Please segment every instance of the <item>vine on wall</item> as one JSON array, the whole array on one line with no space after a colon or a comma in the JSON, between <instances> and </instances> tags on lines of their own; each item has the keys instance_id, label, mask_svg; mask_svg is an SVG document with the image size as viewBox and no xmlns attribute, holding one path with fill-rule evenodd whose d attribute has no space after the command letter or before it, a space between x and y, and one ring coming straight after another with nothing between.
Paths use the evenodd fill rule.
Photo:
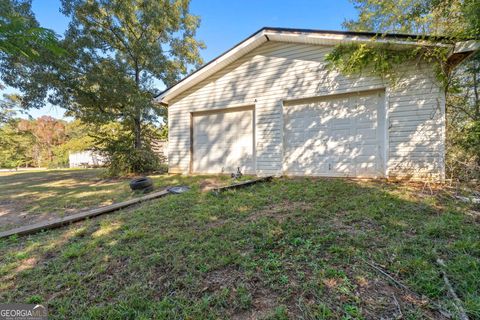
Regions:
<instances>
[{"instance_id":1,"label":"vine on wall","mask_svg":"<svg viewBox=\"0 0 480 320\"><path fill-rule=\"evenodd\" d=\"M382 44L364 44L347 44L337 45L326 57L329 66L347 75L356 74L366 71L389 81L394 85L401 79L401 75L402 65L407 62L412 61L432 63L435 68L435 73L436 77L444 88L448 87L450 71L447 64L449 48L429 45L411 47L413 48L403 49L396 48L394 44L390 43Z\"/></svg>"}]
</instances>

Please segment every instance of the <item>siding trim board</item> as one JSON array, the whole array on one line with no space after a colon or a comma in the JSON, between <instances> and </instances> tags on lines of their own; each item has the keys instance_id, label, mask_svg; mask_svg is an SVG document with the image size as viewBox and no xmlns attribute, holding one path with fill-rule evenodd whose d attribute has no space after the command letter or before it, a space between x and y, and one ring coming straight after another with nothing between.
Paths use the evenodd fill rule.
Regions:
<instances>
[{"instance_id":1,"label":"siding trim board","mask_svg":"<svg viewBox=\"0 0 480 320\"><path fill-rule=\"evenodd\" d=\"M193 154L194 136L194 130L193 126L194 122L193 123L194 114L192 111L189 118L190 120L190 142L189 159L190 157L189 167L189 173L192 174L193 172Z\"/></svg>"},{"instance_id":2,"label":"siding trim board","mask_svg":"<svg viewBox=\"0 0 480 320\"><path fill-rule=\"evenodd\" d=\"M350 135L354 133L360 151L357 163L370 177L373 163L378 163L375 167L382 172L377 176L405 178L444 180L445 106L444 93L435 78L432 65L425 61L406 62L402 69L402 78L395 86L377 76L366 73L356 76L347 76L326 67L324 56L334 47L321 44L292 43L273 41L266 41L236 60L229 63L187 89L177 92L174 98L170 97L169 114L169 173L194 173L194 146L196 142L195 116L212 115L222 112L252 110L252 116L253 172L259 176L285 174L286 142L293 146L295 141L286 140L292 135L285 130L285 110L299 103L309 103L339 98L337 106L343 103L350 104L358 97L369 97L381 92L383 97L378 103L384 106L377 111L377 126L368 125L368 115L356 115L355 109L346 109L338 120L339 126L335 134L348 134L341 128L342 119L363 119L358 126L353 121ZM336 160L347 164L345 156L339 156L348 149L338 147ZM299 133L306 132L300 120L295 120L292 124ZM362 98L365 106L374 101L378 98ZM225 131L225 135L234 136L242 131L229 132ZM236 126L224 125L222 131ZM319 148L318 144L313 143L311 148ZM242 118L231 118L236 120L225 120L237 122ZM345 176L337 172L330 175ZM373 144L372 140L375 135L377 143ZM381 150L375 151L374 145Z\"/></svg>"},{"instance_id":3,"label":"siding trim board","mask_svg":"<svg viewBox=\"0 0 480 320\"><path fill-rule=\"evenodd\" d=\"M232 112L248 110L253 110L256 106L252 104L246 104L248 105L242 104L244 105L235 105L227 107L208 109L190 112L192 116L201 115L205 115L218 113L225 112Z\"/></svg>"},{"instance_id":4,"label":"siding trim board","mask_svg":"<svg viewBox=\"0 0 480 320\"><path fill-rule=\"evenodd\" d=\"M283 100L283 106L289 106L299 104L315 102L319 101L345 97L345 98L353 96L357 96L361 95L372 94L379 92L385 92L385 86L381 86L376 88L370 88L362 90L357 90L348 92L323 94L321 95L309 97L286 99Z\"/></svg>"},{"instance_id":5,"label":"siding trim board","mask_svg":"<svg viewBox=\"0 0 480 320\"><path fill-rule=\"evenodd\" d=\"M407 47L444 47L449 49L449 60L451 67L455 66L478 50L480 46L479 42L474 40L452 44L444 42L445 37L408 34L397 34L362 32L340 31L264 27L195 71L171 87L158 94L156 98L157 102L168 105L169 100L225 67L266 42L271 42L308 44L333 46L339 44L362 43L367 43L371 45L383 45L387 44L393 49L401 49Z\"/></svg>"},{"instance_id":6,"label":"siding trim board","mask_svg":"<svg viewBox=\"0 0 480 320\"><path fill-rule=\"evenodd\" d=\"M385 105L384 114L384 145L383 156L384 164L383 162L384 167L385 177L388 178L389 176L389 167L388 163L391 145L391 141L390 140L391 136L390 132L391 126L391 121L390 117L391 111L390 112L391 107L390 100L390 89L387 85L384 89L384 107Z\"/></svg>"}]
</instances>

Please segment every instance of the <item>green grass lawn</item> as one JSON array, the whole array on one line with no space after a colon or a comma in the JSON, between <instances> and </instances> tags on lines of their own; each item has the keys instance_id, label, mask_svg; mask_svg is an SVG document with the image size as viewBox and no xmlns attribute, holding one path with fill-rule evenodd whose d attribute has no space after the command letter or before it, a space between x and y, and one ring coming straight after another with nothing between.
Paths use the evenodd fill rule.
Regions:
<instances>
[{"instance_id":1,"label":"green grass lawn","mask_svg":"<svg viewBox=\"0 0 480 320\"><path fill-rule=\"evenodd\" d=\"M419 195L419 190L412 187L375 182L360 182L337 179L294 179L282 178L216 196L199 190L203 177L169 177L161 178L164 183L188 183L194 188L188 193L169 196L144 204L140 207L111 214L63 228L25 237L7 239L0 242L0 301L42 303L47 305L52 319L381 319L393 319L402 315L402 319L443 319L439 313L428 308L426 300L399 289L365 263L370 261L382 266L387 272L413 290L454 313L455 309L446 291L436 259L441 256L446 262L448 276L471 319L480 318L480 221L471 214L472 207L457 203L444 195Z\"/></svg>"},{"instance_id":2,"label":"green grass lawn","mask_svg":"<svg viewBox=\"0 0 480 320\"><path fill-rule=\"evenodd\" d=\"M46 219L61 216L81 210L110 204L141 196L138 192L132 192L129 187L129 179L111 179L103 177L105 169L66 169L62 170L49 170L6 172L0 172L0 231L24 224L34 223ZM156 189L161 189L176 183L178 179L164 175L151 175Z\"/></svg>"}]
</instances>

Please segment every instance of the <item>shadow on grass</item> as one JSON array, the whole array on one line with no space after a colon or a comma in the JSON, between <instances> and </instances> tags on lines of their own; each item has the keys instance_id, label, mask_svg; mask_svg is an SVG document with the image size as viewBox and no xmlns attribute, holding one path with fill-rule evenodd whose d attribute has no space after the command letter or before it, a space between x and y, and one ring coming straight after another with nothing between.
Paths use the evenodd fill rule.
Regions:
<instances>
[{"instance_id":1,"label":"shadow on grass","mask_svg":"<svg viewBox=\"0 0 480 320\"><path fill-rule=\"evenodd\" d=\"M14 172L1 175L0 194L0 230L4 230L21 225L29 224L50 219L99 206L107 205L140 196L129 189L129 178L117 179L102 179L103 169L78 169L76 170L57 170L34 172ZM153 175L153 180L156 189L160 190L181 180L175 176L163 175Z\"/></svg>"},{"instance_id":2,"label":"shadow on grass","mask_svg":"<svg viewBox=\"0 0 480 320\"><path fill-rule=\"evenodd\" d=\"M74 318L96 318L115 319L154 318L161 319L184 318L200 319L237 318L306 319L321 318L394 318L401 312L405 318L442 317L426 307L425 302L398 289L367 266L364 261L375 261L417 292L443 304L445 308L454 311L446 294L435 259L440 256L447 262L448 274L471 317L480 317L480 286L478 282L480 249L480 225L453 203L430 196L418 197L418 190L411 190L401 185L333 179L280 179L216 196L199 191L203 177L172 177L171 182L193 185L192 192L159 199L133 209L25 238L15 238L2 241L0 252L4 262L0 268L0 297L3 302L41 302L47 304L53 319Z\"/></svg>"}]
</instances>

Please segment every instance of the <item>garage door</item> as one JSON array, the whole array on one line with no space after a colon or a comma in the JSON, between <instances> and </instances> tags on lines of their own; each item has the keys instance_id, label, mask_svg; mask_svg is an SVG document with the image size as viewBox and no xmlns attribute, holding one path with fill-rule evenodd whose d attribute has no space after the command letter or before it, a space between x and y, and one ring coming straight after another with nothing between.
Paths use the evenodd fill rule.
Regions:
<instances>
[{"instance_id":1,"label":"garage door","mask_svg":"<svg viewBox=\"0 0 480 320\"><path fill-rule=\"evenodd\" d=\"M311 99L284 104L284 172L293 175L344 176L359 177L376 177L384 175L383 164L384 140L384 92L377 91L375 92L339 95L326 99Z\"/></svg>"},{"instance_id":2,"label":"garage door","mask_svg":"<svg viewBox=\"0 0 480 320\"><path fill-rule=\"evenodd\" d=\"M196 173L230 173L236 171L238 166L243 173L255 173L254 160L254 113L253 108L243 109L234 110L193 114L192 123L193 127L192 134L192 171Z\"/></svg>"}]
</instances>

